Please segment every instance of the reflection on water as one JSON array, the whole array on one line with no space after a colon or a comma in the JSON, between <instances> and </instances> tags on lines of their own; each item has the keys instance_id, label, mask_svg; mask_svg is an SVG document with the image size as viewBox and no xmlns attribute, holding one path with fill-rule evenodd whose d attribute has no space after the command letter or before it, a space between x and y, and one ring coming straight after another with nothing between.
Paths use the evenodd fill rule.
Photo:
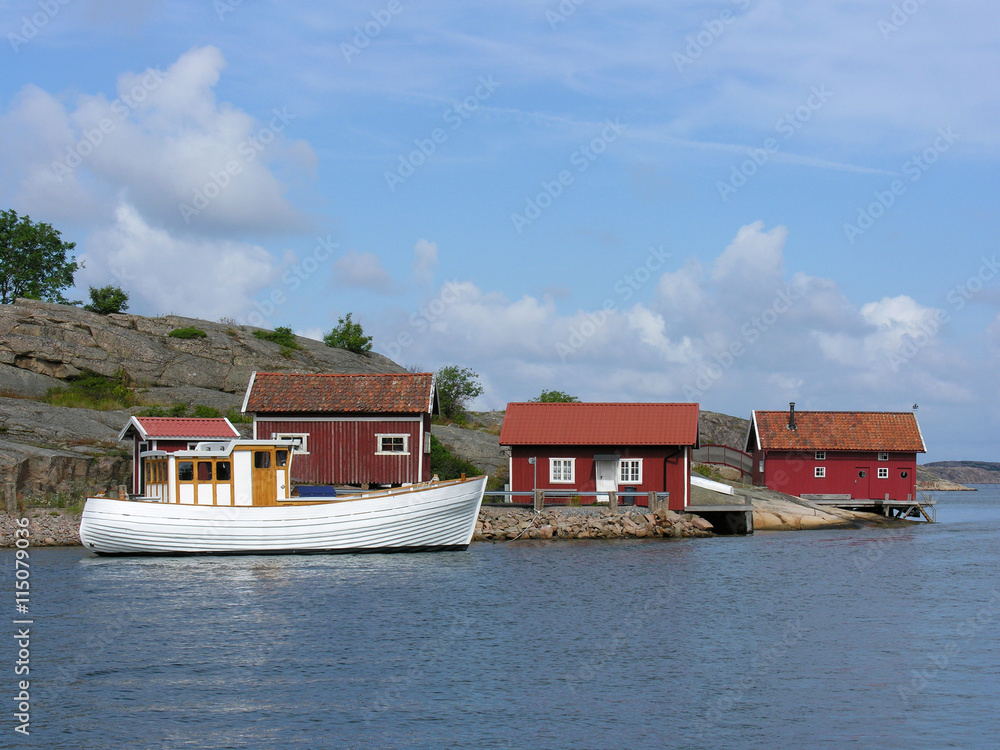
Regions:
<instances>
[{"instance_id":1,"label":"reflection on water","mask_svg":"<svg viewBox=\"0 0 1000 750\"><path fill-rule=\"evenodd\" d=\"M97 558L79 550L33 550L32 735L18 746L53 748L367 747L386 748L907 747L982 747L1000 728L1000 655L996 642L1000 609L1000 487L973 493L937 493L939 525L902 528L761 534L747 539L478 543L462 554L148 558Z\"/></svg>"}]
</instances>

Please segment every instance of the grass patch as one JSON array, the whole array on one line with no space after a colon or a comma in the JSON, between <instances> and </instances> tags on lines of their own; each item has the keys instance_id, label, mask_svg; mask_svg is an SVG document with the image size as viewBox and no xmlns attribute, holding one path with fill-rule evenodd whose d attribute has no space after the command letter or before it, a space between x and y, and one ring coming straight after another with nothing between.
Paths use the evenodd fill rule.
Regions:
<instances>
[{"instance_id":1,"label":"grass patch","mask_svg":"<svg viewBox=\"0 0 1000 750\"><path fill-rule=\"evenodd\" d=\"M203 338L207 337L207 333L201 329L194 327L186 327L182 328L178 328L171 331L168 336L175 338L187 340L197 338Z\"/></svg>"},{"instance_id":2,"label":"grass patch","mask_svg":"<svg viewBox=\"0 0 1000 750\"><path fill-rule=\"evenodd\" d=\"M102 411L128 409L137 404L137 398L130 386L130 380L125 370L121 367L114 377L109 377L87 370L67 379L67 388L50 388L43 401L52 405L74 408L85 408Z\"/></svg>"},{"instance_id":3,"label":"grass patch","mask_svg":"<svg viewBox=\"0 0 1000 750\"><path fill-rule=\"evenodd\" d=\"M301 348L296 340L295 336L290 327L276 327L273 331L257 330L253 332L254 336L262 340L278 344L282 347L282 355L288 358L292 356L292 350L296 350Z\"/></svg>"}]
</instances>

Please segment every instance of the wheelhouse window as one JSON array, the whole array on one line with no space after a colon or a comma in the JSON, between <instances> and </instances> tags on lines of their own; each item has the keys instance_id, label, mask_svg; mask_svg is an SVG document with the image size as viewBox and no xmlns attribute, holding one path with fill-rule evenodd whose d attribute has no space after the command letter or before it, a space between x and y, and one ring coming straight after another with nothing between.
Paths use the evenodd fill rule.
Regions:
<instances>
[{"instance_id":1,"label":"wheelhouse window","mask_svg":"<svg viewBox=\"0 0 1000 750\"><path fill-rule=\"evenodd\" d=\"M575 480L575 459L569 458L549 458L550 478L550 483L573 483Z\"/></svg>"},{"instance_id":2,"label":"wheelhouse window","mask_svg":"<svg viewBox=\"0 0 1000 750\"><path fill-rule=\"evenodd\" d=\"M177 461L177 475L178 481L193 481L194 477L194 463L191 461Z\"/></svg>"},{"instance_id":3,"label":"wheelhouse window","mask_svg":"<svg viewBox=\"0 0 1000 750\"><path fill-rule=\"evenodd\" d=\"M826 452L824 451L816 451L815 454L815 460L825 460L826 456Z\"/></svg>"},{"instance_id":4,"label":"wheelhouse window","mask_svg":"<svg viewBox=\"0 0 1000 750\"><path fill-rule=\"evenodd\" d=\"M619 464L619 483L624 484L642 484L642 459L620 459Z\"/></svg>"},{"instance_id":5,"label":"wheelhouse window","mask_svg":"<svg viewBox=\"0 0 1000 750\"><path fill-rule=\"evenodd\" d=\"M818 466L814 468L814 478L825 478L826 467L822 466Z\"/></svg>"},{"instance_id":6,"label":"wheelhouse window","mask_svg":"<svg viewBox=\"0 0 1000 750\"><path fill-rule=\"evenodd\" d=\"M878 468L877 478L882 479L887 479L889 476L889 468Z\"/></svg>"},{"instance_id":7,"label":"wheelhouse window","mask_svg":"<svg viewBox=\"0 0 1000 750\"><path fill-rule=\"evenodd\" d=\"M199 482L208 481L208 482L212 481L213 471L213 462L209 461L197 461L197 477Z\"/></svg>"},{"instance_id":8,"label":"wheelhouse window","mask_svg":"<svg viewBox=\"0 0 1000 750\"><path fill-rule=\"evenodd\" d=\"M254 468L259 469L267 469L271 468L271 453L268 451L254 451Z\"/></svg>"},{"instance_id":9,"label":"wheelhouse window","mask_svg":"<svg viewBox=\"0 0 1000 750\"><path fill-rule=\"evenodd\" d=\"M223 482L231 481L232 476L231 473L231 462L227 460L225 461L216 461L216 477L218 481Z\"/></svg>"},{"instance_id":10,"label":"wheelhouse window","mask_svg":"<svg viewBox=\"0 0 1000 750\"><path fill-rule=\"evenodd\" d=\"M395 454L399 455L408 454L408 440L409 436L405 434L381 434L376 436L377 442L376 454Z\"/></svg>"},{"instance_id":11,"label":"wheelhouse window","mask_svg":"<svg viewBox=\"0 0 1000 750\"><path fill-rule=\"evenodd\" d=\"M305 433L277 433L274 437L277 439L282 440L287 439L295 441L295 450L297 454L309 454L308 444L309 434Z\"/></svg>"},{"instance_id":12,"label":"wheelhouse window","mask_svg":"<svg viewBox=\"0 0 1000 750\"><path fill-rule=\"evenodd\" d=\"M888 452L880 452L878 455L878 460L881 461L887 461L889 460L889 456Z\"/></svg>"},{"instance_id":13,"label":"wheelhouse window","mask_svg":"<svg viewBox=\"0 0 1000 750\"><path fill-rule=\"evenodd\" d=\"M276 450L275 453L276 465L279 467L283 467L287 466L288 456L288 450Z\"/></svg>"}]
</instances>

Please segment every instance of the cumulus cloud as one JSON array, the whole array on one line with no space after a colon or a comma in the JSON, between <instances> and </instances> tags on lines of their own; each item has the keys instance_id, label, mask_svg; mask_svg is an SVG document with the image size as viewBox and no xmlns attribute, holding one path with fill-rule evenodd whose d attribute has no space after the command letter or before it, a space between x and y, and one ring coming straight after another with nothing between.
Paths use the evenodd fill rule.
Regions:
<instances>
[{"instance_id":1,"label":"cumulus cloud","mask_svg":"<svg viewBox=\"0 0 1000 750\"><path fill-rule=\"evenodd\" d=\"M731 242L706 267L693 259L662 273L646 299L570 311L560 310L552 296L511 298L468 282L448 282L414 314L392 316L379 340L394 342L386 351L392 357L429 362L461 362L493 373L482 406L503 407L489 401L491 392L529 398L544 388L558 388L587 399L628 400L696 400L710 407L742 414L750 408L770 408L791 400L819 404L813 408L900 408L897 399L916 399L935 394L957 399L966 397L940 340L944 329L932 330L941 312L902 295L859 304L849 301L834 281L798 272L786 274L784 248L789 234L783 226L766 229L761 221L740 228Z\"/></svg>"},{"instance_id":2,"label":"cumulus cloud","mask_svg":"<svg viewBox=\"0 0 1000 750\"><path fill-rule=\"evenodd\" d=\"M226 63L219 49L208 46L188 51L164 71L152 69L119 75L114 95L81 94L68 106L49 93L33 86L25 87L0 119L0 159L18 179L7 181L7 200L55 219L77 220L87 213L105 218L114 214L121 195L150 222L176 231L195 232L254 231L267 233L303 230L310 223L286 198L288 186L278 179L275 168L289 166L298 179L306 177L316 157L306 142L293 140L296 114L280 106L260 120L216 98L215 89Z\"/></svg>"},{"instance_id":3,"label":"cumulus cloud","mask_svg":"<svg viewBox=\"0 0 1000 750\"><path fill-rule=\"evenodd\" d=\"M81 256L86 268L78 276L78 282L100 285L111 280L127 289L133 297L132 309L150 314L179 313L187 316L217 319L222 316L239 317L248 310L249 299L274 281L276 269L273 257L262 247L246 243L180 238L163 229L151 227L133 206L123 203L117 208L114 226L94 232L86 241L87 252Z\"/></svg>"},{"instance_id":4,"label":"cumulus cloud","mask_svg":"<svg viewBox=\"0 0 1000 750\"><path fill-rule=\"evenodd\" d=\"M333 264L334 282L337 286L348 287L360 287L386 293L392 291L394 284L390 275L383 266L379 258L371 252L358 252L354 250L348 250L345 254L336 259Z\"/></svg>"}]
</instances>

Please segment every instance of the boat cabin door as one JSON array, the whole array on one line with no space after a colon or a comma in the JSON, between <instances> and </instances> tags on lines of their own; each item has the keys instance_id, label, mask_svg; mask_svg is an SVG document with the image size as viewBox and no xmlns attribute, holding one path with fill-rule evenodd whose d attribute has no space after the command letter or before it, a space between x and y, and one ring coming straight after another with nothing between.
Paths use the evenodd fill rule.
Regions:
<instances>
[{"instance_id":1,"label":"boat cabin door","mask_svg":"<svg viewBox=\"0 0 1000 750\"><path fill-rule=\"evenodd\" d=\"M253 506L273 506L277 504L276 462L274 449L266 449L254 448L253 453L252 484Z\"/></svg>"}]
</instances>

